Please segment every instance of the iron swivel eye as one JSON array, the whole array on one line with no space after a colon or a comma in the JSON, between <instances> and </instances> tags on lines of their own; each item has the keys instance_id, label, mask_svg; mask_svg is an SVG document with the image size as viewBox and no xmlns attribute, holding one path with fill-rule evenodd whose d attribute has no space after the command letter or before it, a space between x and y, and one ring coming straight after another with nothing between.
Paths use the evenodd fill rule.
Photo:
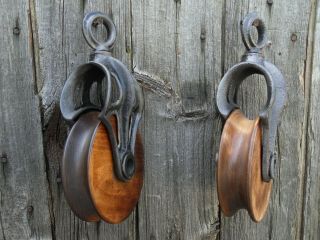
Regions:
<instances>
[{"instance_id":1,"label":"iron swivel eye","mask_svg":"<svg viewBox=\"0 0 320 240\"><path fill-rule=\"evenodd\" d=\"M92 12L88 14L84 17L83 24L83 34L89 46L96 50L101 51L107 51L111 50L116 39L116 28L113 22L107 15L100 12ZM92 29L93 24L97 19L101 19L108 32L108 36L104 42L101 42L96 39L93 34Z\"/></svg>"},{"instance_id":2,"label":"iron swivel eye","mask_svg":"<svg viewBox=\"0 0 320 240\"><path fill-rule=\"evenodd\" d=\"M249 13L241 22L241 33L243 42L247 50L255 52L255 51L259 51L266 46L267 42L266 28L264 22L258 17L256 12L252 12L254 13ZM258 37L257 35L258 40L255 40L252 33L252 28L255 27L257 31Z\"/></svg>"},{"instance_id":3,"label":"iron swivel eye","mask_svg":"<svg viewBox=\"0 0 320 240\"><path fill-rule=\"evenodd\" d=\"M127 179L131 179L133 176L135 172L135 162L133 154L130 152L124 155L126 156L123 157L122 166L122 170L123 174Z\"/></svg>"}]
</instances>

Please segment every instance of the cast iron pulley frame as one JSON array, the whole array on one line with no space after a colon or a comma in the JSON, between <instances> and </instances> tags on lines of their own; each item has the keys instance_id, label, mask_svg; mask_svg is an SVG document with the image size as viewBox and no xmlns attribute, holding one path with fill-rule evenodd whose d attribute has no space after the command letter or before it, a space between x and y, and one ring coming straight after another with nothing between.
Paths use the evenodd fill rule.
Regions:
<instances>
[{"instance_id":1,"label":"cast iron pulley frame","mask_svg":"<svg viewBox=\"0 0 320 240\"><path fill-rule=\"evenodd\" d=\"M99 118L106 128L112 148L114 166L114 170L118 179L125 181L129 180L133 177L135 170L135 163L134 159L135 143L138 127L141 117L144 103L142 91L133 76L122 62L112 56L111 51L116 38L116 28L113 22L107 15L100 12L91 12L84 17L83 24L83 35L89 46L94 49L89 62L78 67L70 76L67 80L62 91L60 102L60 106L63 117L72 124L78 119L81 114L90 111L99 111ZM101 42L96 39L92 30L93 25L101 20L107 31L107 37L105 41ZM100 91L100 105L92 103L90 90L93 83L97 83L97 88L101 90L104 83L105 90L104 94ZM110 120L112 116L116 117L117 127L115 130L112 126ZM79 107L75 102L76 96L80 94L81 98L81 103ZM116 89L116 91L111 90Z\"/></svg>"},{"instance_id":2,"label":"cast iron pulley frame","mask_svg":"<svg viewBox=\"0 0 320 240\"><path fill-rule=\"evenodd\" d=\"M237 97L237 93L242 82L251 75L256 74L264 75L267 87L267 101L262 110L258 113L261 120L262 130L262 179L267 182L274 178L275 172L276 155L275 146L277 128L282 110L286 101L287 95L285 79L277 67L271 63L265 60L261 50L267 45L267 39L264 22L254 12L248 14L240 24L242 39L247 51L242 57L242 61L230 68L224 76L219 85L217 93L217 106L219 111L226 120L232 111L239 108L239 106L236 102ZM252 27L256 27L258 35L258 38L255 42L252 32Z\"/></svg>"}]
</instances>

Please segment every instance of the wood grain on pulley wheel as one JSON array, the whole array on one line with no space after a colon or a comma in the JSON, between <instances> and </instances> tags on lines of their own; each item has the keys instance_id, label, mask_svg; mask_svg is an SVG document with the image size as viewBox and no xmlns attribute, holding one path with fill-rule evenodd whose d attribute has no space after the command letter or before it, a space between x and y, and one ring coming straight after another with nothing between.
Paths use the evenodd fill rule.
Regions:
<instances>
[{"instance_id":1,"label":"wood grain on pulley wheel","mask_svg":"<svg viewBox=\"0 0 320 240\"><path fill-rule=\"evenodd\" d=\"M232 216L238 209L246 209L253 220L257 222L261 221L266 212L268 206L272 185L272 181L268 182L264 182L262 178L261 168L262 156L262 132L259 118L252 120L245 117L240 110L234 110L226 120L221 138L217 171L217 176L218 196L221 209L226 216Z\"/></svg>"},{"instance_id":2,"label":"wood grain on pulley wheel","mask_svg":"<svg viewBox=\"0 0 320 240\"><path fill-rule=\"evenodd\" d=\"M96 222L102 219L109 223L119 223L128 217L136 205L138 201L143 183L143 148L140 134L137 134L135 149L135 174L129 181L122 181L117 178L114 172L114 165L112 155L112 147L106 129L102 123L98 118L98 112L90 112L81 116L74 125L68 137L65 147L62 163L62 176L65 194L68 202L70 206L77 216L83 220ZM111 117L110 121L115 132L117 127L116 121L116 117Z\"/></svg>"}]
</instances>

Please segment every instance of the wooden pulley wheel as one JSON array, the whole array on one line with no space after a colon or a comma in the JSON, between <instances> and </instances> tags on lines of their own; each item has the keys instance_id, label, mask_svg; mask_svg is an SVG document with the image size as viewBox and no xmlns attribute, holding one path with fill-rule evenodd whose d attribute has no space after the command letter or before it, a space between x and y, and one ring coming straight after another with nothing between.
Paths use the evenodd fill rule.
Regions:
<instances>
[{"instance_id":1,"label":"wooden pulley wheel","mask_svg":"<svg viewBox=\"0 0 320 240\"><path fill-rule=\"evenodd\" d=\"M134 209L138 201L143 183L143 148L141 138L138 129L143 110L144 103L142 91L133 75L122 62L112 56L111 52L116 36L116 29L114 23L108 15L100 12L90 12L83 19L83 33L86 41L94 50L90 57L91 59L88 63L80 65L68 78L62 90L60 101L60 108L63 118L73 125L66 142L62 162L62 180L66 199L74 213L83 220L94 222L101 220L114 224L119 223L126 219ZM96 39L92 30L94 23L98 19L102 20L103 24L107 29L106 41L101 42Z\"/></svg>"},{"instance_id":2,"label":"wooden pulley wheel","mask_svg":"<svg viewBox=\"0 0 320 240\"><path fill-rule=\"evenodd\" d=\"M222 133L220 145L216 177L217 175L218 196L221 209L226 216L232 216L238 209L246 209L253 220L257 222L261 221L266 212L268 206L272 185L272 181L267 182L263 181L262 174L262 131L260 119L251 120L245 117L240 110L234 110L227 119Z\"/></svg>"},{"instance_id":3,"label":"wooden pulley wheel","mask_svg":"<svg viewBox=\"0 0 320 240\"><path fill-rule=\"evenodd\" d=\"M101 219L111 224L119 223L128 217L135 207L139 198L143 183L143 148L140 133L137 134L135 145L135 155L133 159L135 168L133 177L126 181L122 181L118 179L114 172L114 163L112 153L112 148L107 131L103 123L98 118L99 112L94 111L82 114L73 126L66 143L62 163L62 179L66 198L70 206L76 215L83 220L93 222L99 221ZM115 117L111 117L110 121L113 129L116 133L117 126Z\"/></svg>"}]
</instances>

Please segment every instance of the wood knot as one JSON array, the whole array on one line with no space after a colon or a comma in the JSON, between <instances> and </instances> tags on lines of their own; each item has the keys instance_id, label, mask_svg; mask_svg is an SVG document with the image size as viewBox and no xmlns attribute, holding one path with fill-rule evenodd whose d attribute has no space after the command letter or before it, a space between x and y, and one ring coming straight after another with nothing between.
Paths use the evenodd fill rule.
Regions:
<instances>
[{"instance_id":1,"label":"wood knot","mask_svg":"<svg viewBox=\"0 0 320 240\"><path fill-rule=\"evenodd\" d=\"M34 209L35 208L31 205L27 207L27 213L30 215L33 213Z\"/></svg>"}]
</instances>

